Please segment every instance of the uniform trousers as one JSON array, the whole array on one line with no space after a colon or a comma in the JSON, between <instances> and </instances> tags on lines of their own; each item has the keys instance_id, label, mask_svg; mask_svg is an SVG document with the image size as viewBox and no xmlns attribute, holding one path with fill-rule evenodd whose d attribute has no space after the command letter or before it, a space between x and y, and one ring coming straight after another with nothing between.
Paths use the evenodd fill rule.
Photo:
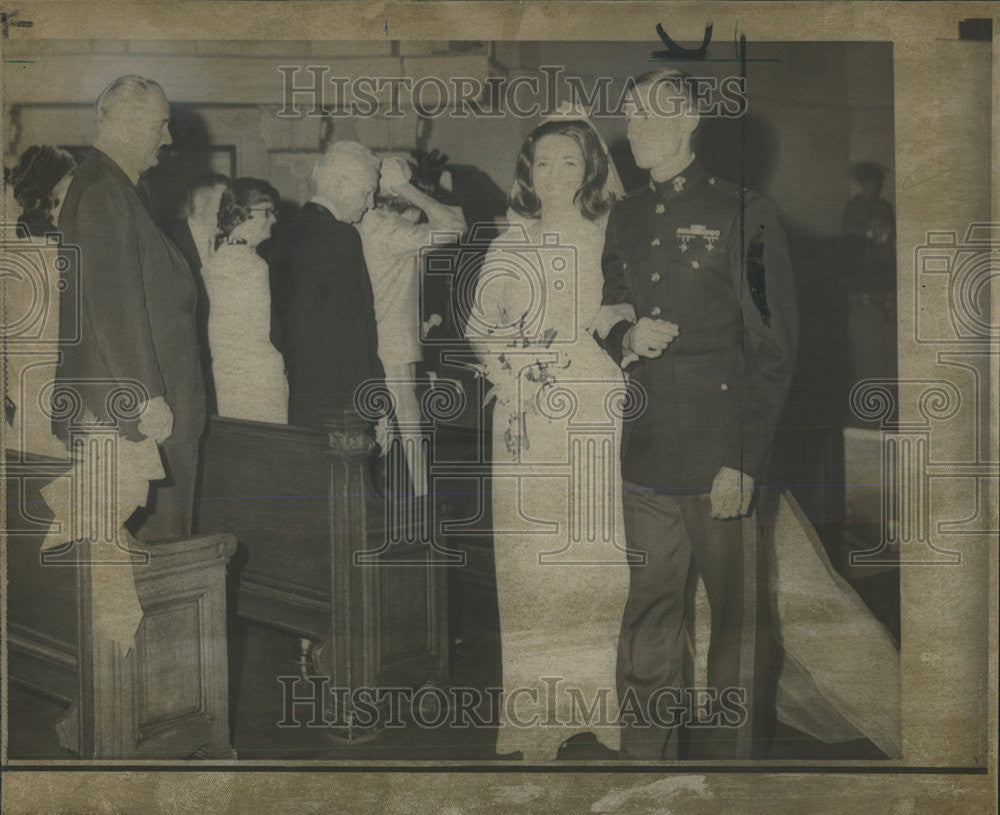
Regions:
<instances>
[{"instance_id":1,"label":"uniform trousers","mask_svg":"<svg viewBox=\"0 0 1000 815\"><path fill-rule=\"evenodd\" d=\"M625 482L622 489L627 546L645 556L645 562L630 565L630 589L622 624L617 663L617 685L622 714L621 758L627 760L660 760L678 758L758 758L766 752L768 728L773 724L773 696L778 670L776 644L771 625L762 534L746 534L744 523L757 524L756 519L712 519L709 494L677 494ZM692 565L701 573L711 609L711 641L708 653L708 693L700 696L707 703L708 720L691 721L691 697L683 698L691 668L687 636L693 611L689 581ZM748 582L752 601L744 603L744 565L755 562L754 580ZM678 744L682 725L687 732L690 756L679 755ZM675 715L656 715L655 708L674 704ZM629 705L637 705L639 717L629 715Z\"/></svg>"}]
</instances>

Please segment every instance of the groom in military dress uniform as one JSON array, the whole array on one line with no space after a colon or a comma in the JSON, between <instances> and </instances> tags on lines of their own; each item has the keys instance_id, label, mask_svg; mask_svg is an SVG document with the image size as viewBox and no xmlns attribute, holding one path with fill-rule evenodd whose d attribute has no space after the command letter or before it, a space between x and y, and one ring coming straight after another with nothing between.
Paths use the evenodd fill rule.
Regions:
<instances>
[{"instance_id":1,"label":"groom in military dress uniform","mask_svg":"<svg viewBox=\"0 0 1000 815\"><path fill-rule=\"evenodd\" d=\"M635 79L628 100L628 136L637 165L651 171L650 183L616 204L609 219L604 259L605 305L632 304L638 320L616 324L604 345L646 393L646 407L639 416L624 423L622 444L623 498L628 546L645 554L645 565L633 565L619 648L618 690L622 712L622 759L659 759L677 757L677 726L688 723L667 710L678 705L677 690L685 687L686 587L693 562L703 578L711 607L711 644L708 655L708 684L714 697L708 726L691 731L691 756L725 758L759 755L766 742L761 733L770 713L776 671L773 634L770 629L764 556L757 543L756 514L750 515L755 483L764 477L774 434L788 391L797 339L797 317L792 274L783 236L773 207L760 197L710 175L695 158L690 145L699 121L687 76L663 68Z\"/></svg>"}]
</instances>

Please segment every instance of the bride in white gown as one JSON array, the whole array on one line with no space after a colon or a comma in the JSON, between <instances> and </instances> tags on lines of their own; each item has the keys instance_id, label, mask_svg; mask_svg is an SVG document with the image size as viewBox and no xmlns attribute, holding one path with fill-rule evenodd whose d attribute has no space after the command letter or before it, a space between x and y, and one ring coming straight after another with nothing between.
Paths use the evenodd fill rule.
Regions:
<instances>
[{"instance_id":1,"label":"bride in white gown","mask_svg":"<svg viewBox=\"0 0 1000 815\"><path fill-rule=\"evenodd\" d=\"M612 751L619 746L615 653L629 580L620 499L619 443L623 410L641 410L641 404L624 398L625 378L589 333L604 335L614 322L635 317L600 305L603 277L600 266L608 200L623 193L600 136L579 111L563 110L562 116L533 130L521 151L512 206L521 217L496 239L484 261L467 330L496 396L493 424L493 527L502 654L503 686L497 752L502 755L521 753L526 761L552 761L565 738L589 730ZM901 754L899 652L891 637L830 563L812 525L787 490L768 503L768 566L774 616L784 652L776 702L779 720L828 743L866 737L892 759ZM704 687L709 611L703 587L697 593L693 650L693 687Z\"/></svg>"},{"instance_id":2,"label":"bride in white gown","mask_svg":"<svg viewBox=\"0 0 1000 815\"><path fill-rule=\"evenodd\" d=\"M504 689L497 752L502 755L521 753L528 762L555 760L560 744L575 733L592 732L611 751L620 746L615 671L617 640L629 584L620 496L619 444L625 384L622 372L592 337L601 303L605 214L620 184L614 172L609 180L607 151L592 125L573 116L543 123L528 136L518 160L518 180L510 205L521 217L493 242L482 267L467 332L494 387L492 506Z\"/></svg>"}]
</instances>

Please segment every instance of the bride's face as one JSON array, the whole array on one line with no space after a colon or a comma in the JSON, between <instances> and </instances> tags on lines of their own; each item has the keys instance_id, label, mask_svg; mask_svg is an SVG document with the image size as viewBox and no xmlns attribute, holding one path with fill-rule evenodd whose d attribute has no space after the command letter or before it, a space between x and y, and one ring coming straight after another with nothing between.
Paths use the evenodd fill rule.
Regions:
<instances>
[{"instance_id":1,"label":"bride's face","mask_svg":"<svg viewBox=\"0 0 1000 815\"><path fill-rule=\"evenodd\" d=\"M535 146L532 168L532 184L543 209L564 209L574 206L574 197L583 184L585 172L585 161L581 150L576 141L568 136L552 134L541 138Z\"/></svg>"}]
</instances>

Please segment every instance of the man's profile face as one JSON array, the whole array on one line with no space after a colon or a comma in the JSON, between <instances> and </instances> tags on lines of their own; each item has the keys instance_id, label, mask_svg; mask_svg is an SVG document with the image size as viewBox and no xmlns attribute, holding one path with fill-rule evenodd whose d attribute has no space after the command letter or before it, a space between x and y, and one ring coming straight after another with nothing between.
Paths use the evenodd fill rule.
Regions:
<instances>
[{"instance_id":1,"label":"man's profile face","mask_svg":"<svg viewBox=\"0 0 1000 815\"><path fill-rule=\"evenodd\" d=\"M122 123L125 129L124 136L131 149L137 171L142 172L156 165L160 147L173 143L169 131L169 108L166 100L159 91L152 89L147 92L144 98L137 99L132 107L122 114Z\"/></svg>"},{"instance_id":2,"label":"man's profile face","mask_svg":"<svg viewBox=\"0 0 1000 815\"><path fill-rule=\"evenodd\" d=\"M628 124L627 134L637 166L648 170L669 162L689 149L691 136L698 122L697 114L690 114L685 99L679 92L675 83L669 81L648 83L633 88L626 97L625 112Z\"/></svg>"}]
</instances>

